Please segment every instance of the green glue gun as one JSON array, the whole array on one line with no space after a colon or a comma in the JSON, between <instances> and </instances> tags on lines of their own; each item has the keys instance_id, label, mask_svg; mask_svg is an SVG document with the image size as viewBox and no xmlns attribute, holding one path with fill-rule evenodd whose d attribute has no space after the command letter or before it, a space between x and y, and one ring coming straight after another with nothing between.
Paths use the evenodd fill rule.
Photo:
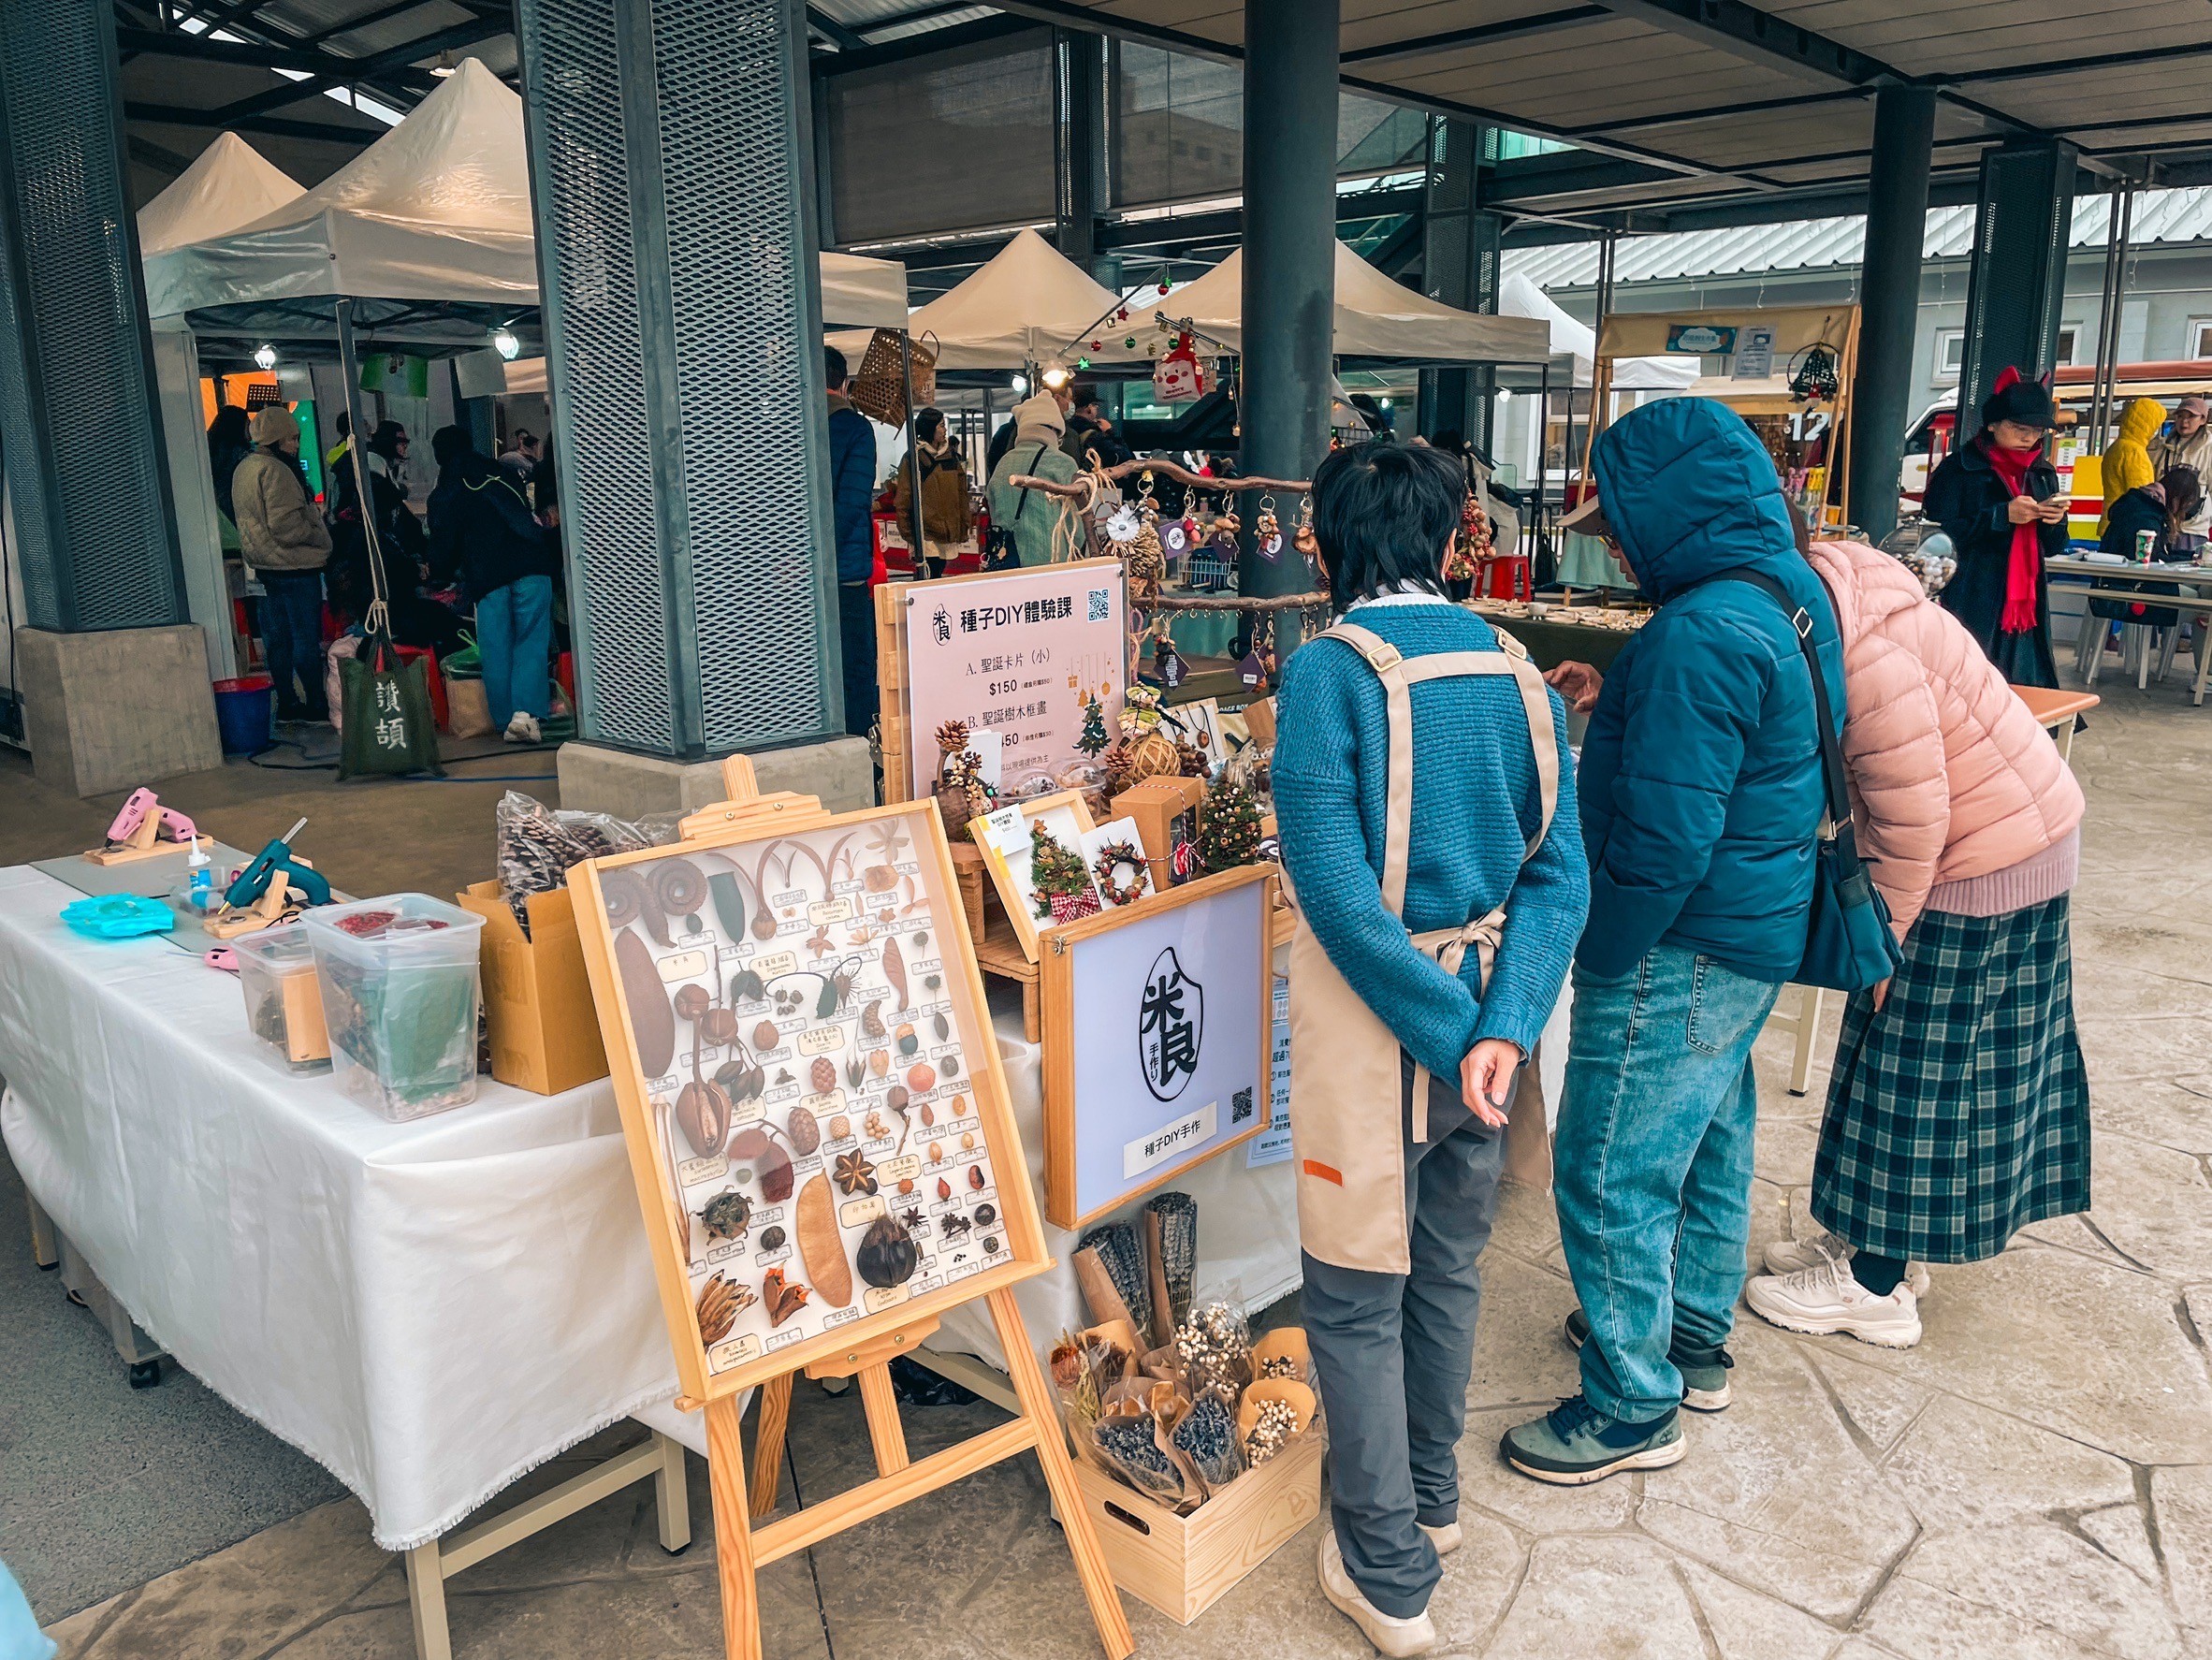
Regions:
<instances>
[{"instance_id":1,"label":"green glue gun","mask_svg":"<svg viewBox=\"0 0 2212 1660\"><path fill-rule=\"evenodd\" d=\"M328 905L332 896L328 881L293 853L291 843L309 822L303 816L284 837L270 840L235 877L224 894L225 905L239 910L261 900L277 873L283 873L290 889L299 893L309 906Z\"/></svg>"}]
</instances>

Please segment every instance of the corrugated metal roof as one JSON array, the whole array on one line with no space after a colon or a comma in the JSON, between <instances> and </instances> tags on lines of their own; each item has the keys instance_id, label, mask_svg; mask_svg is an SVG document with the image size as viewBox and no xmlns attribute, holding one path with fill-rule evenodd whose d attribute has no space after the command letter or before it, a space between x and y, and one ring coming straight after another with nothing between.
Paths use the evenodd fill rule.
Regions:
<instances>
[{"instance_id":1,"label":"corrugated metal roof","mask_svg":"<svg viewBox=\"0 0 2212 1660\"><path fill-rule=\"evenodd\" d=\"M1862 257L1865 226L1863 215L1702 231L1622 238L1616 245L1616 284L1854 267ZM2131 235L2132 245L2212 241L2212 186L2143 192L2135 198ZM1506 251L1504 269L1525 274L1544 289L1595 285L1599 245L1595 241ZM1923 247L1924 258L1965 258L1971 252L1975 210L1970 205L1929 210ZM2075 201L2071 240L2074 247L2102 247L2106 240L2111 197L2103 195Z\"/></svg>"}]
</instances>

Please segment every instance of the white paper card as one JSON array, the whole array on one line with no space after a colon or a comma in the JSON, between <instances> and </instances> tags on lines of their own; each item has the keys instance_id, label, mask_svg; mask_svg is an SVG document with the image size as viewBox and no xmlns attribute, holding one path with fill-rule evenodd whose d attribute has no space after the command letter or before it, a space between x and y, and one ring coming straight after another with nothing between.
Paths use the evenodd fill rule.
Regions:
<instances>
[{"instance_id":1,"label":"white paper card","mask_svg":"<svg viewBox=\"0 0 2212 1660\"><path fill-rule=\"evenodd\" d=\"M1211 1141L1215 1133L1217 1102L1210 1101L1196 1110L1125 1144L1123 1158L1123 1178L1135 1178L1171 1160L1187 1148L1195 1148Z\"/></svg>"}]
</instances>

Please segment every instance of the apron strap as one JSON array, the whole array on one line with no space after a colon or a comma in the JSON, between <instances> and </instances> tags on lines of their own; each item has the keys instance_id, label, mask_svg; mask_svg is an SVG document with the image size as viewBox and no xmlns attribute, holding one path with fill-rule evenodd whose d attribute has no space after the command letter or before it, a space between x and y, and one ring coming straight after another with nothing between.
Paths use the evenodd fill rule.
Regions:
<instances>
[{"instance_id":1,"label":"apron strap","mask_svg":"<svg viewBox=\"0 0 2212 1660\"><path fill-rule=\"evenodd\" d=\"M1540 824L1524 844L1523 864L1541 847L1555 814L1559 772L1556 736L1547 688L1521 642L1497 630L1500 650L1432 653L1409 660L1372 631L1341 619L1315 638L1336 638L1355 650L1376 675L1385 691L1389 750L1382 900L1391 913L1403 918L1409 853L1413 742L1410 688L1413 684L1463 676L1513 675L1523 702L1539 787ZM1416 948L1435 952L1441 968L1457 977L1469 944L1477 948L1480 982L1485 987L1506 914L1502 906L1462 927L1414 936ZM1412 1140L1425 1143L1431 1073L1417 1064L1411 1110Z\"/></svg>"}]
</instances>

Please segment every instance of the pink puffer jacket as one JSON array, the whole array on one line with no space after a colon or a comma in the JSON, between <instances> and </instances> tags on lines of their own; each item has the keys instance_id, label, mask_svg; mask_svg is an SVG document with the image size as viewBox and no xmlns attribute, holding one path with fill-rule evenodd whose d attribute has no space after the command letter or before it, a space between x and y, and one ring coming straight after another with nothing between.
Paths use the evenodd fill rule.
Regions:
<instances>
[{"instance_id":1,"label":"pink puffer jacket","mask_svg":"<svg viewBox=\"0 0 2212 1660\"><path fill-rule=\"evenodd\" d=\"M2051 740L1963 626L1925 594L1915 575L1894 558L1864 544L1815 542L1808 555L1836 602L1844 653L1848 705L1842 745L1851 779L1858 846L1901 936L1920 913L1933 883L1983 876L2015 866L2064 839L2081 822L2085 805L2081 789Z\"/></svg>"}]
</instances>

